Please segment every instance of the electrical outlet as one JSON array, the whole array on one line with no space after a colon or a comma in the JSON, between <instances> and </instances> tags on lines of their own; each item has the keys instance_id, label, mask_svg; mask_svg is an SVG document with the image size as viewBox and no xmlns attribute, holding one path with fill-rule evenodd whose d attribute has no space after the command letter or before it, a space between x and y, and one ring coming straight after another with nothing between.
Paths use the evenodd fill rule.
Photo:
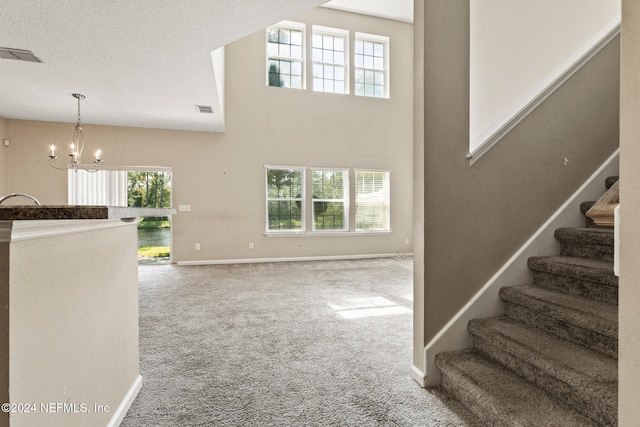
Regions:
<instances>
[{"instance_id":1,"label":"electrical outlet","mask_svg":"<svg viewBox=\"0 0 640 427\"><path fill-rule=\"evenodd\" d=\"M195 245L195 250L198 251L201 249L200 245L201 244L197 243Z\"/></svg>"},{"instance_id":2,"label":"electrical outlet","mask_svg":"<svg viewBox=\"0 0 640 427\"><path fill-rule=\"evenodd\" d=\"M405 239L405 244L408 245L410 244L410 240L408 239L409 238Z\"/></svg>"},{"instance_id":3,"label":"electrical outlet","mask_svg":"<svg viewBox=\"0 0 640 427\"><path fill-rule=\"evenodd\" d=\"M253 242L249 242L249 249L254 249L254 244Z\"/></svg>"}]
</instances>

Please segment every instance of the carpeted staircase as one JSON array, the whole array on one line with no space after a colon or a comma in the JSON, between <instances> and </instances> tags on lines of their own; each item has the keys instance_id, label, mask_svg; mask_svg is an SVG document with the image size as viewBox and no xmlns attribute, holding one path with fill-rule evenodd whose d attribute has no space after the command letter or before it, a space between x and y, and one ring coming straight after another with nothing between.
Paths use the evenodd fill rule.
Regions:
<instances>
[{"instance_id":1,"label":"carpeted staircase","mask_svg":"<svg viewBox=\"0 0 640 427\"><path fill-rule=\"evenodd\" d=\"M617 425L618 278L613 273L613 229L598 227L587 219L586 228L564 228L556 230L555 235L561 246L561 255L529 258L528 265L533 272L533 285L508 287L500 289L500 297L505 305L505 317L472 320L468 327L474 338L474 347L469 350L436 355L436 363L442 374L442 388L479 418L483 424L501 426L556 426ZM607 188L616 182L617 176L606 181ZM593 202L580 206L584 214Z\"/></svg>"}]
</instances>

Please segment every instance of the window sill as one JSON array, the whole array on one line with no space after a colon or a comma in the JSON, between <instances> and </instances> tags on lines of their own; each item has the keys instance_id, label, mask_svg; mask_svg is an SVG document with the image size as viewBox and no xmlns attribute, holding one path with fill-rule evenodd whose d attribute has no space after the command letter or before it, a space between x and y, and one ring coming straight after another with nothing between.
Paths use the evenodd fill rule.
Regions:
<instances>
[{"instance_id":1,"label":"window sill","mask_svg":"<svg viewBox=\"0 0 640 427\"><path fill-rule=\"evenodd\" d=\"M384 235L391 235L392 231L340 231L330 232L325 231L321 232L266 232L263 234L267 237L316 237L339 236L345 237L354 236L361 236Z\"/></svg>"}]
</instances>

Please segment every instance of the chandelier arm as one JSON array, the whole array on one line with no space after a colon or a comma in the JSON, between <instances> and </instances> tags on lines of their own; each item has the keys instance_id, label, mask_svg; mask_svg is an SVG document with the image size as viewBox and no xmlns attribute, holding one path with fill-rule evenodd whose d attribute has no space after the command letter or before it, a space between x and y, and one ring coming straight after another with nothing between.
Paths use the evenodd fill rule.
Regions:
<instances>
[{"instance_id":1,"label":"chandelier arm","mask_svg":"<svg viewBox=\"0 0 640 427\"><path fill-rule=\"evenodd\" d=\"M91 165L95 165L93 168L89 169L83 164L78 164L77 166L87 172L91 173L95 173L99 171L100 165L99 163L94 163Z\"/></svg>"},{"instance_id":2,"label":"chandelier arm","mask_svg":"<svg viewBox=\"0 0 640 427\"><path fill-rule=\"evenodd\" d=\"M77 160L80 164L84 146L84 139L82 127L80 125L76 125L75 131L73 137L72 143L74 143L77 148Z\"/></svg>"},{"instance_id":3,"label":"chandelier arm","mask_svg":"<svg viewBox=\"0 0 640 427\"><path fill-rule=\"evenodd\" d=\"M53 164L55 161L57 157L51 157L50 155L49 164L50 166L55 169L60 170L67 170L69 169L68 165L66 168L62 168L58 167Z\"/></svg>"}]
</instances>

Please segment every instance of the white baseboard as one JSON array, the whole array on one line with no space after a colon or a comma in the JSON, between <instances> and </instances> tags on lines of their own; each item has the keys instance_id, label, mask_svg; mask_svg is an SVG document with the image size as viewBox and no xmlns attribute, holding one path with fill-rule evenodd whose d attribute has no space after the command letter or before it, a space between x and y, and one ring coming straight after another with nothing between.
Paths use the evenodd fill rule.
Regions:
<instances>
[{"instance_id":1,"label":"white baseboard","mask_svg":"<svg viewBox=\"0 0 640 427\"><path fill-rule=\"evenodd\" d=\"M126 415L133 402L137 396L141 388L142 384L142 376L138 375L116 411L114 412L113 416L107 425L107 427L118 427L121 423Z\"/></svg>"},{"instance_id":2,"label":"white baseboard","mask_svg":"<svg viewBox=\"0 0 640 427\"><path fill-rule=\"evenodd\" d=\"M440 331L425 347L426 387L437 386L440 382L440 373L435 364L435 355L442 352L456 351L472 347L472 337L466 328L470 319L495 317L504 314L504 308L498 294L500 288L531 283L533 275L527 266L528 258L534 256L545 256L559 253L559 245L554 236L555 229L563 227L575 227L584 224L585 219L578 208L583 201L596 200L605 192L604 184L606 177L618 174L619 148L592 175L532 236L494 275Z\"/></svg>"},{"instance_id":3,"label":"white baseboard","mask_svg":"<svg viewBox=\"0 0 640 427\"><path fill-rule=\"evenodd\" d=\"M262 263L292 262L311 261L349 260L362 259L389 258L403 258L412 257L412 253L394 253L392 254L368 254L348 255L326 256L302 257L267 258L254 258L236 259L214 260L179 261L176 263L179 265L210 265L233 264Z\"/></svg>"},{"instance_id":4,"label":"white baseboard","mask_svg":"<svg viewBox=\"0 0 640 427\"><path fill-rule=\"evenodd\" d=\"M410 374L413 380L414 379L423 389L426 385L426 377L425 373L421 371L421 370L414 365L411 366Z\"/></svg>"}]
</instances>

